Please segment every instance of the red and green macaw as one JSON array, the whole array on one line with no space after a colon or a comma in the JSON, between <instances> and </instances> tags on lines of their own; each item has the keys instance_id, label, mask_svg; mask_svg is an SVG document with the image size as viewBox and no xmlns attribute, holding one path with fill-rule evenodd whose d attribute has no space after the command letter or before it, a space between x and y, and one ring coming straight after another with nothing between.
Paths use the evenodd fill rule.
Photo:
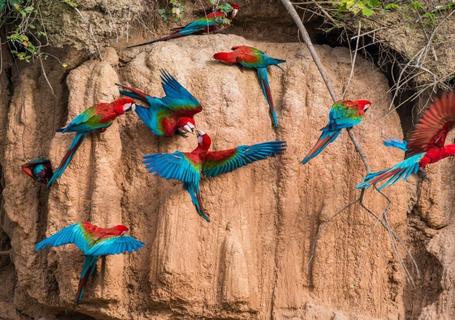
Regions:
<instances>
[{"instance_id":1,"label":"red and green macaw","mask_svg":"<svg viewBox=\"0 0 455 320\"><path fill-rule=\"evenodd\" d=\"M321 129L322 133L319 139L314 146L302 161L303 164L305 164L318 155L331 143L338 137L342 129L349 129L359 124L362 120L365 113L371 104L371 102L367 100L344 100L335 102L332 106L329 113L329 122L325 127Z\"/></svg>"},{"instance_id":2,"label":"red and green macaw","mask_svg":"<svg viewBox=\"0 0 455 320\"><path fill-rule=\"evenodd\" d=\"M215 177L222 174L227 173L256 161L280 154L285 150L286 146L285 141L272 141L249 146L242 145L232 149L221 151L209 151L211 144L211 139L206 133L197 130L198 147L191 152L185 153L178 151L171 153L163 153L144 155L144 162L148 170L152 173L166 179L173 179L181 181L185 189L189 194L198 214L209 223L209 216L202 204L202 198L200 192L200 185L201 175L208 177Z\"/></svg>"},{"instance_id":3,"label":"red and green macaw","mask_svg":"<svg viewBox=\"0 0 455 320\"><path fill-rule=\"evenodd\" d=\"M55 182L64 172L70 163L75 153L85 137L92 132L99 132L103 131L110 126L117 117L135 108L134 100L128 97L122 97L110 103L100 103L87 109L71 121L66 127L58 129L57 132L61 132L66 133L71 132L75 132L76 134L68 150L57 169L55 171L48 183L48 187L51 187Z\"/></svg>"},{"instance_id":4,"label":"red and green macaw","mask_svg":"<svg viewBox=\"0 0 455 320\"><path fill-rule=\"evenodd\" d=\"M377 184L383 182L378 188L380 190L395 183L400 180L407 179L410 175L419 173L419 170L425 176L424 170L426 166L448 157L455 155L455 144L444 145L448 133L455 126L455 93L451 92L444 95L430 106L424 114L412 132L409 141L389 140L385 142L386 146L392 146L408 152L405 159L392 167L384 170L370 173L365 177L363 181L355 187L359 189L365 189Z\"/></svg>"},{"instance_id":5,"label":"red and green macaw","mask_svg":"<svg viewBox=\"0 0 455 320\"><path fill-rule=\"evenodd\" d=\"M162 70L161 73L162 86L166 96L162 98L153 97L136 88L120 85L125 90L120 90L120 94L126 96L136 99L147 104L148 108L138 105L136 107L136 112L139 117L154 135L171 137L177 133L186 137L188 133L192 133L195 128L195 124L194 115L202 111L202 107L199 101L188 91L172 76L167 72Z\"/></svg>"},{"instance_id":6,"label":"red and green macaw","mask_svg":"<svg viewBox=\"0 0 455 320\"><path fill-rule=\"evenodd\" d=\"M83 297L85 288L89 279L93 276L96 269L96 265L97 261L100 256L113 255L124 253L128 253L141 249L144 244L135 238L125 234L129 229L123 225L118 225L111 228L101 228L88 222L84 222L69 225L56 233L36 244L35 248L37 251L49 247L55 247L70 244L74 244L81 250L85 257L80 277L76 298L76 304L80 303Z\"/></svg>"},{"instance_id":7,"label":"red and green macaw","mask_svg":"<svg viewBox=\"0 0 455 320\"><path fill-rule=\"evenodd\" d=\"M172 29L173 33L161 38L136 45L126 47L128 48L132 48L149 44L161 41L166 41L172 39L193 35L205 33L214 33L219 32L230 26L232 21L238 13L241 7L236 3L227 3L222 7L206 16L193 21L185 26Z\"/></svg>"},{"instance_id":8,"label":"red and green macaw","mask_svg":"<svg viewBox=\"0 0 455 320\"><path fill-rule=\"evenodd\" d=\"M272 118L272 123L275 128L278 127L278 120L274 105L270 86L268 78L268 73L267 68L270 66L278 66L286 61L268 56L265 52L255 48L247 46L236 46L231 49L233 52L219 52L214 55L214 59L227 64L237 64L242 67L252 69L256 69L260 86L264 96L269 106L269 111Z\"/></svg>"},{"instance_id":9,"label":"red and green macaw","mask_svg":"<svg viewBox=\"0 0 455 320\"><path fill-rule=\"evenodd\" d=\"M43 158L38 158L30 161L26 163L21 166L22 172L40 183L47 184L50 178L52 177L53 173L51 162L47 159Z\"/></svg>"}]
</instances>

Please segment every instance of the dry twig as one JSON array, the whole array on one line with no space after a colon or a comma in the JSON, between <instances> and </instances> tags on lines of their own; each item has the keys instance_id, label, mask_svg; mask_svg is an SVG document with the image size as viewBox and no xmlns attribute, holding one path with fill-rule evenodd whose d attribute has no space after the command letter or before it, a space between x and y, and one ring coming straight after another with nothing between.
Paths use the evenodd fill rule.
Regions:
<instances>
[{"instance_id":1,"label":"dry twig","mask_svg":"<svg viewBox=\"0 0 455 320\"><path fill-rule=\"evenodd\" d=\"M378 192L386 199L387 204L380 219L371 209L370 209L363 203L365 190L362 190L358 199L350 203L337 212L330 220L348 208L357 203L373 217L380 222L387 232L391 241L392 248L410 283L414 285L414 282L410 273L403 261L403 259L399 253L397 243L401 243L401 241L396 235L389 224L387 219L387 215L392 203L388 197L377 189L374 189ZM312 43L308 33L304 25L292 3L288 0L281 0L282 4L287 10L293 19L298 28L301 35L319 71L334 102L338 100L333 86L324 67L321 62L319 57ZM349 136L367 172L370 172L370 168L366 157L353 132L349 128L348 131ZM312 263L314 254L316 249L316 244L321 228L319 225L316 237L309 260L308 267ZM353 65L351 71L353 74L355 60L352 60ZM409 251L408 252L414 262L414 260ZM328 222L326 221L321 221L321 223ZM358 40L356 46L358 48Z\"/></svg>"}]
</instances>

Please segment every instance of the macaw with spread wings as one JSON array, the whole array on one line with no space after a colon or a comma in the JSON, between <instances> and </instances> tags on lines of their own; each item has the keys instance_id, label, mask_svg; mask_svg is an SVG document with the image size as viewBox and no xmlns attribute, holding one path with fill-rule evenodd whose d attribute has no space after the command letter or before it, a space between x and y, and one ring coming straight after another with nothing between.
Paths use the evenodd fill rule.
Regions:
<instances>
[{"instance_id":1,"label":"macaw with spread wings","mask_svg":"<svg viewBox=\"0 0 455 320\"><path fill-rule=\"evenodd\" d=\"M444 145L448 133L455 126L455 93L451 92L444 95L430 106L424 114L413 131L408 142L402 142L395 140L386 141L386 145L396 147L409 152L405 160L402 161L390 168L376 172L369 173L362 182L355 187L361 189L365 189L377 184L383 182L378 188L380 190L412 175L424 170L427 165L434 163L450 156L455 155L455 144Z\"/></svg>"},{"instance_id":2,"label":"macaw with spread wings","mask_svg":"<svg viewBox=\"0 0 455 320\"><path fill-rule=\"evenodd\" d=\"M205 133L201 131L196 131L198 139L198 147L191 152L185 153L178 151L171 153L163 153L144 155L144 162L148 170L152 173L166 179L174 179L182 182L185 190L189 193L193 203L199 215L208 222L210 221L209 216L202 204L202 198L200 192L200 184L201 176L214 177L234 170L256 161L280 154L285 150L287 144L283 141L273 141L261 143L249 146L242 145L232 149L221 151L209 151L211 144L211 138Z\"/></svg>"},{"instance_id":3,"label":"macaw with spread wings","mask_svg":"<svg viewBox=\"0 0 455 320\"><path fill-rule=\"evenodd\" d=\"M83 297L85 288L90 277L95 273L98 257L102 256L133 252L143 247L143 243L131 236L125 234L129 229L123 225L118 225L111 228L101 228L88 222L84 222L69 225L56 233L36 244L35 248L37 251L49 247L55 247L67 244L75 244L81 250L85 257L80 277L76 299L76 304L80 303Z\"/></svg>"}]
</instances>

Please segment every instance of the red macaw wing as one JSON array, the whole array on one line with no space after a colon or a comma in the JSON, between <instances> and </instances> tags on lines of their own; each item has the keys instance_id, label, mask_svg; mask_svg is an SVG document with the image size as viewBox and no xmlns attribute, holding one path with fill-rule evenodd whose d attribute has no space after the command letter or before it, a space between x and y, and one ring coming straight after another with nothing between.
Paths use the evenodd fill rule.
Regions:
<instances>
[{"instance_id":1,"label":"red macaw wing","mask_svg":"<svg viewBox=\"0 0 455 320\"><path fill-rule=\"evenodd\" d=\"M214 177L231 171L259 160L262 160L275 155L280 154L285 150L287 144L283 141L271 141L268 142L252 145L251 146L243 145L236 148L222 151L210 152L207 155L202 169L205 176Z\"/></svg>"},{"instance_id":2,"label":"red macaw wing","mask_svg":"<svg viewBox=\"0 0 455 320\"><path fill-rule=\"evenodd\" d=\"M410 136L408 145L411 153L414 154L427 151L432 148L440 148L444 146L446 137L448 133L455 125L455 93L451 92L444 95L433 103L424 114Z\"/></svg>"}]
</instances>

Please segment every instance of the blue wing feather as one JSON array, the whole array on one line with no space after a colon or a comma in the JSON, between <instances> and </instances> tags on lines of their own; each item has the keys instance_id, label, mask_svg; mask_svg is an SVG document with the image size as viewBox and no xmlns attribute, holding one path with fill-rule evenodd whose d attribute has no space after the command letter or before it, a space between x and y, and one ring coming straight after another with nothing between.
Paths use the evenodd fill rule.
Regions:
<instances>
[{"instance_id":1,"label":"blue wing feather","mask_svg":"<svg viewBox=\"0 0 455 320\"><path fill-rule=\"evenodd\" d=\"M256 161L266 159L266 158L280 154L286 149L286 143L283 141L272 141L248 146L244 145L237 147L234 154L224 159L218 160L216 154L221 152L211 152L208 154L203 166L203 172L205 176L214 177L231 171Z\"/></svg>"},{"instance_id":2,"label":"blue wing feather","mask_svg":"<svg viewBox=\"0 0 455 320\"><path fill-rule=\"evenodd\" d=\"M142 242L131 236L123 235L124 236L119 236L103 239L94 244L92 248L87 252L87 255L95 256L112 255L129 252L128 253L138 250L144 246Z\"/></svg>"},{"instance_id":3,"label":"blue wing feather","mask_svg":"<svg viewBox=\"0 0 455 320\"><path fill-rule=\"evenodd\" d=\"M68 226L60 230L56 233L45 239L36 244L35 247L36 251L49 247L55 247L68 244L75 244L85 255L89 251L90 245L90 240L87 236L83 227L81 223L77 223Z\"/></svg>"},{"instance_id":4,"label":"blue wing feather","mask_svg":"<svg viewBox=\"0 0 455 320\"><path fill-rule=\"evenodd\" d=\"M195 185L199 190L200 171L196 164L192 163L186 156L185 154L179 151L172 153L149 154L144 156L144 163L149 171L149 172L167 179L174 179L189 184Z\"/></svg>"}]
</instances>

